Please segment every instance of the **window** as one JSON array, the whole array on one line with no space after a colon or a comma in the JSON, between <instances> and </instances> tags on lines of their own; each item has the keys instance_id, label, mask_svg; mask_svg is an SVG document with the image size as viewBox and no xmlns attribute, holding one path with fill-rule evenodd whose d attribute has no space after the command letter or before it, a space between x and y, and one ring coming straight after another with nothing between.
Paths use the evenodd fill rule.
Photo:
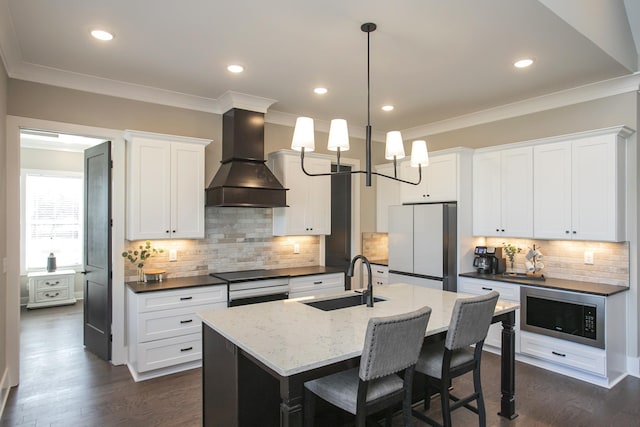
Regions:
<instances>
[{"instance_id":1,"label":"window","mask_svg":"<svg viewBox=\"0 0 640 427\"><path fill-rule=\"evenodd\" d=\"M25 271L46 269L47 258L51 252L55 253L58 268L77 266L82 265L83 261L83 178L81 173L73 172L58 172L23 170L22 176L23 188L23 267Z\"/></svg>"}]
</instances>

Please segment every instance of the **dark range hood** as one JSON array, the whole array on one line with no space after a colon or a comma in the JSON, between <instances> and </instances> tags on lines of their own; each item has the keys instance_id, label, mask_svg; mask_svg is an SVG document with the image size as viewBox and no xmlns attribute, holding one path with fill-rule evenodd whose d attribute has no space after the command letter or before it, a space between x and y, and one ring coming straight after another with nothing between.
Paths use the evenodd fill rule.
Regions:
<instances>
[{"instance_id":1,"label":"dark range hood","mask_svg":"<svg viewBox=\"0 0 640 427\"><path fill-rule=\"evenodd\" d=\"M206 191L206 206L233 207L286 207L286 190L281 184L266 165L264 157L264 113L234 108L223 114L222 158L220 167Z\"/></svg>"}]
</instances>

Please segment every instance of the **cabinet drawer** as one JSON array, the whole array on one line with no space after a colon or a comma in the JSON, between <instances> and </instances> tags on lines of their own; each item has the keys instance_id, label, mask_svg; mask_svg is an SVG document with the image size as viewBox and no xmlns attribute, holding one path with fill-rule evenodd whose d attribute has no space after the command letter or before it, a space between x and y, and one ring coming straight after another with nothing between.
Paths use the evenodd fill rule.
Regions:
<instances>
[{"instance_id":1,"label":"cabinet drawer","mask_svg":"<svg viewBox=\"0 0 640 427\"><path fill-rule=\"evenodd\" d=\"M602 376L606 376L606 356L605 351L553 338L521 331L521 353L554 363L596 374Z\"/></svg>"},{"instance_id":2,"label":"cabinet drawer","mask_svg":"<svg viewBox=\"0 0 640 427\"><path fill-rule=\"evenodd\" d=\"M137 351L138 359L137 368L137 372L143 372L175 365L201 359L202 358L201 333L196 333L180 337L164 339L147 343L137 344Z\"/></svg>"},{"instance_id":3,"label":"cabinet drawer","mask_svg":"<svg viewBox=\"0 0 640 427\"><path fill-rule=\"evenodd\" d=\"M519 302L520 300L520 287L517 285L488 280L466 278L464 277L460 277L458 283L458 292L479 295L487 293L494 290L500 293L500 299Z\"/></svg>"},{"instance_id":4,"label":"cabinet drawer","mask_svg":"<svg viewBox=\"0 0 640 427\"><path fill-rule=\"evenodd\" d=\"M335 289L344 290L344 273L334 273L330 274L326 274L297 277L293 277L289 279L290 291L295 294L305 291L323 291L328 289L333 290Z\"/></svg>"},{"instance_id":5,"label":"cabinet drawer","mask_svg":"<svg viewBox=\"0 0 640 427\"><path fill-rule=\"evenodd\" d=\"M44 289L36 292L35 297L35 302L42 302L49 301L64 300L69 299L69 288L54 288L52 289Z\"/></svg>"},{"instance_id":6,"label":"cabinet drawer","mask_svg":"<svg viewBox=\"0 0 640 427\"><path fill-rule=\"evenodd\" d=\"M34 279L35 289L36 291L43 290L47 290L55 288L68 288L71 282L72 277L67 276L65 277L59 276L61 277L56 277L40 278Z\"/></svg>"},{"instance_id":7,"label":"cabinet drawer","mask_svg":"<svg viewBox=\"0 0 640 427\"><path fill-rule=\"evenodd\" d=\"M180 336L201 332L201 320L197 312L211 310L222 307L226 307L226 304L221 303L204 305L187 307L168 310L152 311L140 314L137 321L138 341L139 343L155 340Z\"/></svg>"},{"instance_id":8,"label":"cabinet drawer","mask_svg":"<svg viewBox=\"0 0 640 427\"><path fill-rule=\"evenodd\" d=\"M194 306L222 302L227 302L227 289L226 285L217 286L198 287L176 290L172 290L153 292L138 294L138 312L140 313L152 311Z\"/></svg>"},{"instance_id":9,"label":"cabinet drawer","mask_svg":"<svg viewBox=\"0 0 640 427\"><path fill-rule=\"evenodd\" d=\"M372 277L375 278L384 279L388 279L389 274L389 270L388 266L385 266L373 264L371 265Z\"/></svg>"}]
</instances>

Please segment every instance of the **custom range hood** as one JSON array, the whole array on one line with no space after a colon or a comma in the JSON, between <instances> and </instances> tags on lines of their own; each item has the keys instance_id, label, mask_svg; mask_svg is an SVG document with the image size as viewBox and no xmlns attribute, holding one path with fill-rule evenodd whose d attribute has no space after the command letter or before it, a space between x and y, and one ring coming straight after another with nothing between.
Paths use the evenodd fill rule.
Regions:
<instances>
[{"instance_id":1,"label":"custom range hood","mask_svg":"<svg viewBox=\"0 0 640 427\"><path fill-rule=\"evenodd\" d=\"M265 164L264 153L264 113L236 108L232 108L223 115L222 161L220 167L206 191L206 206L233 207L286 207L286 190Z\"/></svg>"}]
</instances>

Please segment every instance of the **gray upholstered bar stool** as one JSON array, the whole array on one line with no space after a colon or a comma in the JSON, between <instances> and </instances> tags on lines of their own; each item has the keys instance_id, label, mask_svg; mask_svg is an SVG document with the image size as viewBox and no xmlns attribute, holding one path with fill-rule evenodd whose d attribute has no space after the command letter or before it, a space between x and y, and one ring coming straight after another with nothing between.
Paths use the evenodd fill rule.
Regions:
<instances>
[{"instance_id":1,"label":"gray upholstered bar stool","mask_svg":"<svg viewBox=\"0 0 640 427\"><path fill-rule=\"evenodd\" d=\"M315 414L315 396L356 416L356 427L364 426L368 415L387 409L387 425L390 426L392 406L403 401L403 412L405 425L411 425L411 387L415 365L425 336L426 327L431 313L431 308L424 307L412 312L394 316L371 318L368 323L360 367L340 372L317 379L305 382L304 409L304 426L313 426ZM395 374L404 371L403 379Z\"/></svg>"},{"instance_id":2,"label":"gray upholstered bar stool","mask_svg":"<svg viewBox=\"0 0 640 427\"><path fill-rule=\"evenodd\" d=\"M481 357L483 344L487 334L499 295L495 290L487 294L475 297L458 299L455 304L446 337L444 341L425 344L418 360L415 370L426 375L425 399L424 404L425 409L429 408L432 391L440 392L442 409L443 425L439 423L426 415L415 410L412 411L414 416L434 426L445 427L451 427L451 412L463 406L478 414L480 427L486 427L486 415L481 387L480 372ZM455 397L448 392L451 379L472 371L473 373L474 393L464 398ZM476 408L468 404L473 400L477 401ZM475 343L475 350L469 347ZM450 405L450 399L456 403Z\"/></svg>"}]
</instances>

